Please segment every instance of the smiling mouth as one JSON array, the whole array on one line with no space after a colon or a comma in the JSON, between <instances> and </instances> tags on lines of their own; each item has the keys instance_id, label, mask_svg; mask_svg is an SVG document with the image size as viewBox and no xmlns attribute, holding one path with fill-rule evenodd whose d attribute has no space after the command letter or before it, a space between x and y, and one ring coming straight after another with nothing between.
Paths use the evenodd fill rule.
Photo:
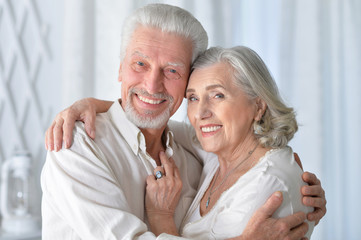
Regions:
<instances>
[{"instance_id":1,"label":"smiling mouth","mask_svg":"<svg viewBox=\"0 0 361 240\"><path fill-rule=\"evenodd\" d=\"M163 100L157 100L151 99L138 95L137 95L140 101L150 104L155 105L165 102L167 100L161 99Z\"/></svg>"},{"instance_id":2,"label":"smiling mouth","mask_svg":"<svg viewBox=\"0 0 361 240\"><path fill-rule=\"evenodd\" d=\"M214 126L210 127L203 127L202 126L201 131L205 133L214 132L221 128L223 126Z\"/></svg>"}]
</instances>

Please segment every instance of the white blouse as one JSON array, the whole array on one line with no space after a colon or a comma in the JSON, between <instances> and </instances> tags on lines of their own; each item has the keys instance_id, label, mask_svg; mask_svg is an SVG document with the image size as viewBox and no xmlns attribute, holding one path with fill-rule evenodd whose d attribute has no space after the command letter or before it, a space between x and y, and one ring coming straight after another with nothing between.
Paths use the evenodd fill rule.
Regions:
<instances>
[{"instance_id":1,"label":"white blouse","mask_svg":"<svg viewBox=\"0 0 361 240\"><path fill-rule=\"evenodd\" d=\"M212 179L218 167L218 162L215 158L205 163L201 179L204 179L196 197L184 219L183 224L183 229L181 233L183 238L202 239L222 239L234 237L241 235L249 220L255 211L265 203L272 193L280 190L283 194L283 202L281 206L273 216L277 218L284 217L299 211L312 212L313 208L307 207L302 204L300 189L302 185L306 185L301 179L302 171L294 159L293 153L291 147L287 147L280 149L273 149L267 152L252 169L238 179L234 185L224 192L209 212L202 217L200 214L200 202ZM309 239L313 230L314 222L308 222L309 229L306 235Z\"/></svg>"}]
</instances>

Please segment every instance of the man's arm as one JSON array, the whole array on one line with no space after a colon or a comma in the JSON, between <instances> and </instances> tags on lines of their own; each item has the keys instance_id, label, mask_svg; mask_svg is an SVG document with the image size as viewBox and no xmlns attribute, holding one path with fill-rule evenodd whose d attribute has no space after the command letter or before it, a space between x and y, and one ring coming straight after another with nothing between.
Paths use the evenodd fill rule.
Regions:
<instances>
[{"instance_id":1,"label":"man's arm","mask_svg":"<svg viewBox=\"0 0 361 240\"><path fill-rule=\"evenodd\" d=\"M302 212L299 212L284 218L275 219L271 217L276 210L281 206L282 202L282 194L279 192L275 192L267 201L264 205L255 212L250 220L247 225L241 237L233 238L231 239L247 240L291 240L295 240L302 239L308 230L308 224L304 222L306 219L306 214Z\"/></svg>"},{"instance_id":2,"label":"man's arm","mask_svg":"<svg viewBox=\"0 0 361 240\"><path fill-rule=\"evenodd\" d=\"M283 198L281 192L275 192L266 202L266 203L255 212L249 221L241 236L236 237L229 240L294 240L305 239L304 236L308 230L308 226L305 222L306 218L306 214L302 212L299 212L284 218L275 219L271 217L281 205ZM166 234L161 234L157 239L178 240L185 240L186 238L179 237Z\"/></svg>"}]
</instances>

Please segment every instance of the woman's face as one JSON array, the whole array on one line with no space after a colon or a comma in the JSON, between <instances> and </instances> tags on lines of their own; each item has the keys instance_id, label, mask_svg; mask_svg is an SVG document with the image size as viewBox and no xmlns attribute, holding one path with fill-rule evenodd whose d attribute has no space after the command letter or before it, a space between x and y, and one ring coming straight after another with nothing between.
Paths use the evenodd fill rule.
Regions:
<instances>
[{"instance_id":1,"label":"woman's face","mask_svg":"<svg viewBox=\"0 0 361 240\"><path fill-rule=\"evenodd\" d=\"M216 153L220 153L223 151L235 151L237 147L241 145L246 138L253 137L253 131L252 124L257 115L257 109L256 100L252 100L243 92L241 88L235 85L232 75L232 71L228 64L224 63L217 63L208 67L200 69L195 69L191 75L186 92L186 96L188 101L188 117L196 132L198 138L204 150Z\"/></svg>"}]
</instances>

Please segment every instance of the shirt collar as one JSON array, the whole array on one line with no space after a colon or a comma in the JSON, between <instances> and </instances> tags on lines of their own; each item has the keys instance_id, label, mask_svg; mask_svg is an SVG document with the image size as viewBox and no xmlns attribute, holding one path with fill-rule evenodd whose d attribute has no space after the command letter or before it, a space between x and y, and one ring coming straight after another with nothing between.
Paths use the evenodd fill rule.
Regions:
<instances>
[{"instance_id":1,"label":"shirt collar","mask_svg":"<svg viewBox=\"0 0 361 240\"><path fill-rule=\"evenodd\" d=\"M146 152L146 144L144 136L138 127L128 120L123 109L121 105L121 99L117 99L112 105L108 111L108 112L113 123L116 128L120 133L131 148L134 154L138 156L139 150ZM169 130L168 125L164 131L162 138L163 138L166 144L166 149L165 154L169 157L173 156L174 137L173 133Z\"/></svg>"}]
</instances>

